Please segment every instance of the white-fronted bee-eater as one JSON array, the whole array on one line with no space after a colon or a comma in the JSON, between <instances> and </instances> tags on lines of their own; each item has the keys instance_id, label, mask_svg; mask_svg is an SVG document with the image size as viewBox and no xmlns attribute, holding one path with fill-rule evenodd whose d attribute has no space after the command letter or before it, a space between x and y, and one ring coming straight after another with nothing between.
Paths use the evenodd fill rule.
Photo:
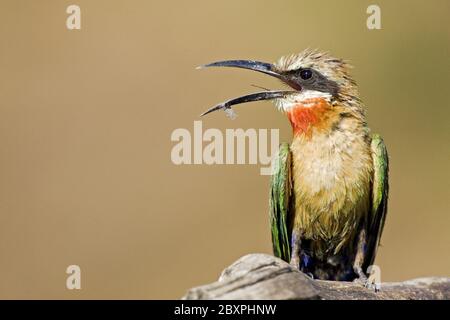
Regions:
<instances>
[{"instance_id":1,"label":"white-fronted bee-eater","mask_svg":"<svg viewBox=\"0 0 450 320\"><path fill-rule=\"evenodd\" d=\"M367 268L374 263L387 212L388 188L388 158L386 148L380 136L371 133L366 122L364 107L359 97L357 87L349 72L349 66L345 61L317 51L307 50L301 53L283 57L275 64L246 60L231 60L211 63L201 67L233 67L253 70L275 77L288 86L289 90L268 90L247 95L224 102L208 110L204 114L223 109L228 110L234 105L247 102L263 100L273 100L278 109L286 114L293 130L292 144L282 143L274 160L270 194L270 219L274 254L315 279L346 281L367 280Z\"/></svg>"}]
</instances>

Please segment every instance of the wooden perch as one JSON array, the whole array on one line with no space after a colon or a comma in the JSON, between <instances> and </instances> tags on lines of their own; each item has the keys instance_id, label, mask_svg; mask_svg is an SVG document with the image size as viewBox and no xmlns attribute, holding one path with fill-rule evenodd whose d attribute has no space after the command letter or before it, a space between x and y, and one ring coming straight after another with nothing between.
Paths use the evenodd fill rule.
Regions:
<instances>
[{"instance_id":1,"label":"wooden perch","mask_svg":"<svg viewBox=\"0 0 450 320\"><path fill-rule=\"evenodd\" d=\"M380 292L365 288L359 283L313 280L284 261L266 254L250 254L241 258L223 271L218 281L213 283L190 289L183 298L188 300L203 299L292 299L300 300L311 299L444 299L450 299L450 278L440 277L434 277L420 278L403 282L382 283Z\"/></svg>"}]
</instances>

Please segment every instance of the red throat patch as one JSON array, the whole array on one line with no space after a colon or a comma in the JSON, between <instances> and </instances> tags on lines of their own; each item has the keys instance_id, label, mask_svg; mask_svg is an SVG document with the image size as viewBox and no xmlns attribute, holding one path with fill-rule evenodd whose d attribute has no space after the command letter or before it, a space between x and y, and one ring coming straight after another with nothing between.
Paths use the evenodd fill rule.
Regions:
<instances>
[{"instance_id":1,"label":"red throat patch","mask_svg":"<svg viewBox=\"0 0 450 320\"><path fill-rule=\"evenodd\" d=\"M310 135L312 127L320 128L325 127L328 121L325 120L329 119L328 112L332 109L328 101L322 98L312 98L303 101L298 104L290 109L287 113L288 118L291 123L293 129L294 135L305 133Z\"/></svg>"}]
</instances>

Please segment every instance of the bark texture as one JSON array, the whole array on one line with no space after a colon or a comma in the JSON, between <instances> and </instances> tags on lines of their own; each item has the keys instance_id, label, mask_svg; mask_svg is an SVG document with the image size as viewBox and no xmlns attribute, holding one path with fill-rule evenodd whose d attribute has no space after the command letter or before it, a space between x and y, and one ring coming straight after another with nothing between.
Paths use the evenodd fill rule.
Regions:
<instances>
[{"instance_id":1,"label":"bark texture","mask_svg":"<svg viewBox=\"0 0 450 320\"><path fill-rule=\"evenodd\" d=\"M250 254L241 258L224 270L217 282L190 289L183 298L188 300L195 299L274 299L278 300L285 299L303 300L308 299L426 299L450 299L450 278L440 277L432 277L420 278L402 282L382 283L380 292L365 288L361 283L353 282L341 282L313 280L287 263L273 256L262 254Z\"/></svg>"}]
</instances>

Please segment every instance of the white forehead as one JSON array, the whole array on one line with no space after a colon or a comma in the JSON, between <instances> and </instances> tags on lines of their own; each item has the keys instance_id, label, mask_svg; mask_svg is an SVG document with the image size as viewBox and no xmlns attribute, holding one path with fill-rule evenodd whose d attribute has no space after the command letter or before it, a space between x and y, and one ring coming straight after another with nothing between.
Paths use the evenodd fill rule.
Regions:
<instances>
[{"instance_id":1,"label":"white forehead","mask_svg":"<svg viewBox=\"0 0 450 320\"><path fill-rule=\"evenodd\" d=\"M345 64L342 60L334 58L325 52L320 52L316 50L310 50L309 49L297 54L293 54L281 57L275 64L277 69L283 71L288 71L297 70L301 68L310 68L314 69L318 71L323 75L328 78L332 78L338 69L342 68Z\"/></svg>"}]
</instances>

